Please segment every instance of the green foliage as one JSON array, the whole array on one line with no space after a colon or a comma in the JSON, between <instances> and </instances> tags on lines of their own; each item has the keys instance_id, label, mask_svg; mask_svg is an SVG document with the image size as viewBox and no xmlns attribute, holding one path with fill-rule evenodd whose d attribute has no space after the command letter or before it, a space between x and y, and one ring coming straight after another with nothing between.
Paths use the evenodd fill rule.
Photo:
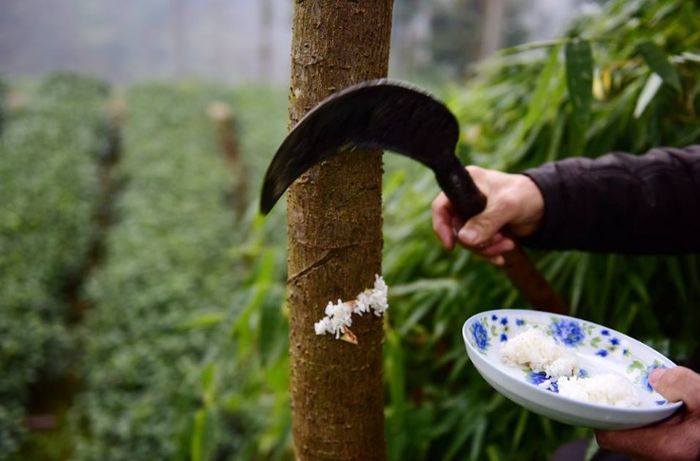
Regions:
<instances>
[{"instance_id":1,"label":"green foliage","mask_svg":"<svg viewBox=\"0 0 700 461\"><path fill-rule=\"evenodd\" d=\"M472 160L478 164L503 168L519 169L564 156L573 155L596 156L615 149L639 153L660 144L684 145L697 140L700 133L695 110L699 98L697 75L700 56L694 53L700 40L695 33L697 6L692 2L615 2L610 3L601 14L582 19L572 27L568 38L550 44L528 45L507 51L499 58L483 65L477 78L469 84L469 91L453 90L452 104L463 126L463 140L474 153ZM582 69L582 60L573 62L560 55L559 45L571 46L588 42L594 54L593 99L590 103L590 121L582 134L577 123L577 90L572 98L565 70L575 65ZM679 75L682 92L675 91L672 83L661 86L646 103L646 111L635 116L634 109L650 76L657 72L664 82L674 82L672 75ZM543 54L557 61L553 76ZM646 59L640 52L640 47L657 50ZM577 136L583 136L585 143L579 147L574 142Z\"/></svg>"},{"instance_id":2,"label":"green foliage","mask_svg":"<svg viewBox=\"0 0 700 461\"><path fill-rule=\"evenodd\" d=\"M674 66L670 62L664 52L655 44L651 41L644 41L638 45L639 52L643 57L650 69L662 78L663 81L668 84L677 91L682 92L681 83L678 72Z\"/></svg>"},{"instance_id":3,"label":"green foliage","mask_svg":"<svg viewBox=\"0 0 700 461\"><path fill-rule=\"evenodd\" d=\"M484 66L468 85L451 89L449 101L463 126L459 153L465 160L484 166L514 171L572 155L598 155L617 149L638 153L656 145L682 145L696 140L700 133L696 114L700 81L696 55L689 54L700 39L688 18L697 17L696 7L675 2L614 2L599 16L586 18L573 25L568 39L508 51ZM591 436L588 430L563 425L527 412L493 391L471 366L466 355L459 327L471 314L496 307L521 307L525 305L498 270L457 249L452 255L441 249L431 231L429 202L439 192L432 176L410 161L386 155L384 274L391 288L384 356L388 453L391 459L467 459L514 460L545 459L557 446L571 439ZM628 257L567 252L535 254L537 264L566 298L575 315L612 326L647 341L680 362L697 342L693 331L700 320L691 300L699 298L698 261L693 257L674 258ZM243 459L283 459L291 457L286 353L269 359L269 350L285 350L285 322L266 320L272 311L279 316L283 285L281 276L270 277L272 252L280 258L283 251L250 244L257 263L243 287L249 300L234 323L235 355L246 384L226 401L223 411L255 415L248 420L247 446L237 455ZM644 114L634 116L643 87L654 72L668 73L639 54L638 43L657 42L681 77L682 92L675 91L669 82L646 97ZM263 228L254 227L250 239Z\"/></svg>"},{"instance_id":4,"label":"green foliage","mask_svg":"<svg viewBox=\"0 0 700 461\"><path fill-rule=\"evenodd\" d=\"M260 87L238 88L232 93L204 86L141 85L128 92L126 124L123 130L123 160L115 173L120 184L115 223L108 233L106 260L92 276L86 293L92 304L81 327L66 330L61 292L66 279L83 267L88 246L94 237L92 218L99 198L97 158L107 152L107 134L101 108L107 89L98 81L63 74L53 75L32 86L30 105L13 116L0 145L0 178L4 201L0 205L0 313L0 365L11 372L0 375L0 460L17 450L22 437L24 388L41 374L62 373L69 361L74 368L72 345L78 335L84 382L71 413L72 433L66 430L66 440L77 439L59 450L43 447L41 452L58 460L72 444L74 459L229 459L242 453L288 446L269 433L258 447L257 440L242 437L262 429L260 408L268 409L289 427L289 407L283 391L289 385L285 366L276 365L286 359L286 323L282 308L284 271L282 203L266 222L256 217L257 201L252 200L246 217L237 223L231 205L233 181L222 160L214 128L205 111L210 102L223 99L245 109L235 112L247 175L252 176L250 196L256 195L268 157L285 131L283 92ZM239 348L233 339L245 335L259 323L263 334ZM49 444L65 443L55 437L43 439ZM265 366L275 364L272 373L265 373Z\"/></svg>"},{"instance_id":5,"label":"green foliage","mask_svg":"<svg viewBox=\"0 0 700 461\"><path fill-rule=\"evenodd\" d=\"M658 145L683 146L700 138L699 100L700 70L695 56L686 53L699 47L700 40L690 19L700 13L692 2L640 2L614 1L598 16L586 18L573 26L571 37L544 46L510 50L483 67L479 75L464 87L452 88L450 103L462 125L462 152L468 161L488 167L514 171L572 155L596 156L615 149L639 153ZM449 255L439 248L432 235L428 202L438 192L431 178L417 181L401 171L387 176L385 250L384 271L393 293L385 352L388 396L387 427L391 459L545 459L560 443L589 433L530 414L496 394L468 363L459 327L469 315L488 308L525 306L500 273L461 250ZM698 257L631 257L555 252L535 254L537 265L568 301L574 315L604 323L646 341L681 362L698 343L696 332L700 317L692 300L700 296ZM633 113L651 72L658 72L664 84L648 100L641 116ZM641 56L637 43L659 43L649 55ZM675 90L670 66L680 77L680 91Z\"/></svg>"},{"instance_id":6,"label":"green foliage","mask_svg":"<svg viewBox=\"0 0 700 461\"><path fill-rule=\"evenodd\" d=\"M27 385L47 376L57 376L70 362L70 340L65 327L66 307L62 291L65 285L83 265L95 231L92 218L99 199L99 187L96 181L97 154L101 151L104 118L100 107L107 90L89 79L64 74L50 76L42 80L30 103L21 111L10 116L0 140L0 279L0 373L0 460L17 450L22 430Z\"/></svg>"},{"instance_id":7,"label":"green foliage","mask_svg":"<svg viewBox=\"0 0 700 461\"><path fill-rule=\"evenodd\" d=\"M205 114L208 103L226 96L221 90L191 85L177 87L153 84L133 87L126 96L128 114L123 131L123 154L118 173L124 183L116 208L117 222L108 234L107 261L90 282L88 292L94 304L82 325L85 389L78 398L74 419L83 435L76 448L75 458L87 460L186 459L190 454L197 458L204 456L203 437L212 437L207 428L217 416L209 411L212 404L210 394L222 378L219 368L227 361L210 365L211 345L221 345L223 320L235 313L238 296L234 288L245 273L235 265L233 255L225 250L237 237L228 198L232 183L216 143L214 125ZM236 420L221 421L227 438L219 450L232 450L238 445ZM227 376L226 386L235 386L235 376Z\"/></svg>"},{"instance_id":8,"label":"green foliage","mask_svg":"<svg viewBox=\"0 0 700 461\"><path fill-rule=\"evenodd\" d=\"M577 134L571 138L570 148L576 151L583 151L584 136L588 126L593 96L592 91L593 63L592 52L590 42L583 40L575 40L566 44L565 51L565 62L567 89L571 106L572 132Z\"/></svg>"},{"instance_id":9,"label":"green foliage","mask_svg":"<svg viewBox=\"0 0 700 461\"><path fill-rule=\"evenodd\" d=\"M234 117L240 138L242 159L247 166L250 179L250 198L252 207L257 206L257 196L260 192L264 174L271 159L286 131L287 121L287 96L284 88L271 87L260 85L235 87L232 91L231 103ZM272 237L279 236L284 237L283 233L276 232ZM285 204L279 203L276 207Z\"/></svg>"},{"instance_id":10,"label":"green foliage","mask_svg":"<svg viewBox=\"0 0 700 461\"><path fill-rule=\"evenodd\" d=\"M284 93L252 86L229 93L211 87L147 84L128 91L116 222L109 232L106 262L91 278L87 291L93 306L79 330L85 381L72 415L77 442L74 457L81 460L170 459L174 460L291 459L291 448L283 202L265 220L255 215L261 176L284 133ZM581 19L562 40L509 50L483 66L472 82L449 90L449 102L462 124L460 157L473 164L514 171L572 155L596 156L615 149L640 153L654 145L684 145L699 139L700 61L695 2L614 0L599 15ZM524 305L499 271L462 251L444 252L431 233L429 203L438 191L433 178L414 162L386 155L384 275L391 288L384 352L387 437L390 459L545 459L561 442L591 434L529 413L494 392L468 362L459 328L471 314L486 309ZM0 376L0 453L16 444L22 417L20 402L21 389L50 363L63 367L68 339L62 323L63 308L54 295L65 275L80 265L91 230L86 226L96 197L94 153L105 150L98 105L107 90L98 82L76 83L66 75L46 79L25 111L11 117L0 142L0 186L4 200L0 204L0 366L13 372ZM577 315L628 332L681 362L697 343L698 311L692 303L700 297L700 268L696 257L628 257L567 252L534 254L537 263ZM216 98L232 102L251 190L248 214L236 221L230 202L232 179L220 159L213 125L206 117L206 105Z\"/></svg>"},{"instance_id":11,"label":"green foliage","mask_svg":"<svg viewBox=\"0 0 700 461\"><path fill-rule=\"evenodd\" d=\"M264 218L257 214L257 197L265 170L286 130L286 100L283 90L257 86L238 88L233 91L234 114L240 132L243 160L251 173L251 201L248 214L237 224L238 232L235 241L227 250L234 259L234 267L246 274L231 283L229 290L236 293L234 314L220 319L225 333L213 341L209 363L202 368L203 374L208 366L215 366L218 385L211 387L204 400L207 404L192 415L195 421L191 434L191 457L205 459L245 459L250 458L291 459L291 416L289 404L288 343L287 309L284 303L286 272L286 257L284 223L284 200L280 201L270 215ZM231 420L239 422L240 435L235 450L231 449L230 432L226 425Z\"/></svg>"}]
</instances>

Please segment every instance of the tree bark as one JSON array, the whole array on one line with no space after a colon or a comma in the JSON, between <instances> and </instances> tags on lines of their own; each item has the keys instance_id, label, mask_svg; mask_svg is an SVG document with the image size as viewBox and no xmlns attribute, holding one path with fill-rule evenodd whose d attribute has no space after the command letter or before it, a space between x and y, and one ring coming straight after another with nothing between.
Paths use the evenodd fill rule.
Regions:
<instances>
[{"instance_id":1,"label":"tree bark","mask_svg":"<svg viewBox=\"0 0 700 461\"><path fill-rule=\"evenodd\" d=\"M172 20L174 67L175 78L180 79L185 76L188 60L186 47L187 45L185 37L187 29L185 7L183 0L172 0L171 6L172 12Z\"/></svg>"},{"instance_id":2,"label":"tree bark","mask_svg":"<svg viewBox=\"0 0 700 461\"><path fill-rule=\"evenodd\" d=\"M479 55L479 59L483 59L488 57L495 53L501 47L505 5L504 0L484 0L484 16L481 34L481 43Z\"/></svg>"},{"instance_id":3,"label":"tree bark","mask_svg":"<svg viewBox=\"0 0 700 461\"><path fill-rule=\"evenodd\" d=\"M323 317L326 304L337 299L350 300L367 287L373 287L374 275L381 273L382 224L381 217L381 152L373 151L339 156L314 167L297 180L288 192L288 301L290 312L290 341L292 424L296 456L301 460L385 460L385 448L381 364L382 319L369 314L353 318L352 330L358 337L359 345L354 345L326 336L315 336L314 323ZM388 64L391 24L392 0L297 0L294 7L290 99L290 126L296 124L304 114L325 97L345 87L364 80L386 76Z\"/></svg>"},{"instance_id":4,"label":"tree bark","mask_svg":"<svg viewBox=\"0 0 700 461\"><path fill-rule=\"evenodd\" d=\"M259 39L258 56L258 78L262 81L267 81L271 79L272 39L271 35L272 21L272 9L271 0L258 0L259 4L259 28L258 35Z\"/></svg>"},{"instance_id":5,"label":"tree bark","mask_svg":"<svg viewBox=\"0 0 700 461\"><path fill-rule=\"evenodd\" d=\"M248 178L249 174L245 163L241 157L239 136L235 117L231 109L226 103L219 101L214 101L209 106L207 110L209 117L214 123L216 127L218 145L224 159L226 166L234 180L230 198L231 204L237 219L241 219L244 215L249 205L248 188Z\"/></svg>"}]
</instances>

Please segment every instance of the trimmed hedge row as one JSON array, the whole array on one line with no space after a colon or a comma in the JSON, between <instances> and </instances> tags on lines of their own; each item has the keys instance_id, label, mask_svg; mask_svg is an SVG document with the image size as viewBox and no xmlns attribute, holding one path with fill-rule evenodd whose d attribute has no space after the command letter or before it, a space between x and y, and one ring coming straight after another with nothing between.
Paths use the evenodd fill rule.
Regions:
<instances>
[{"instance_id":1,"label":"trimmed hedge row","mask_svg":"<svg viewBox=\"0 0 700 461\"><path fill-rule=\"evenodd\" d=\"M78 398L73 417L82 435L76 446L76 460L186 459L200 446L193 438L193 426L204 424L194 416L206 400L206 391L217 378L207 364L212 342L219 344L225 339L222 320L233 314L235 293L233 288L240 277L230 248L236 232L229 198L232 182L218 150L214 128L206 113L207 104L226 95L216 89L194 86L171 86L148 84L132 88L127 95L127 113L123 133L123 153L119 173L126 184L116 206L117 222L110 232L107 244L107 262L90 282L88 292L94 303L83 324L85 389ZM223 450L233 450L236 444L236 420L226 422L227 439Z\"/></svg>"},{"instance_id":2,"label":"trimmed hedge row","mask_svg":"<svg viewBox=\"0 0 700 461\"><path fill-rule=\"evenodd\" d=\"M94 80L59 73L42 80L28 105L7 119L0 141L0 281L0 370L0 456L1 460L16 451L22 438L24 409L27 386L43 377L55 376L66 368L70 361L70 340L65 327L66 307L62 293L65 283L83 266L95 231L92 216L100 199L96 171L98 155L105 150L103 104L108 88Z\"/></svg>"}]
</instances>

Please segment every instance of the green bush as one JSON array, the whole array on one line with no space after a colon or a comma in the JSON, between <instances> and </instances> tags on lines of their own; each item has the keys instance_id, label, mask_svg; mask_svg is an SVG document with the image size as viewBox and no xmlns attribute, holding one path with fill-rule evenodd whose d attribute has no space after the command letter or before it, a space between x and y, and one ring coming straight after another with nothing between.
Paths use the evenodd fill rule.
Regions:
<instances>
[{"instance_id":1,"label":"green bush","mask_svg":"<svg viewBox=\"0 0 700 461\"><path fill-rule=\"evenodd\" d=\"M0 139L0 274L0 367L3 371L0 378L0 460L17 450L23 429L23 406L25 402L27 385L62 372L70 362L70 339L65 327L67 308L62 291L65 285L83 266L95 231L92 216L96 209L99 197L96 169L98 155L102 148L104 123L101 107L106 90L93 81L68 75L54 75L43 79L28 105L10 118Z\"/></svg>"},{"instance_id":2,"label":"green bush","mask_svg":"<svg viewBox=\"0 0 700 461\"><path fill-rule=\"evenodd\" d=\"M228 196L233 182L219 154L214 126L205 113L209 102L230 96L221 91L205 87L150 84L131 88L126 97L127 114L123 132L123 156L117 172L124 183L116 208L116 223L109 233L106 262L89 283L88 293L94 305L81 328L83 333L85 388L78 398L74 418L82 435L75 452L76 460L184 459L197 451L204 421L195 414L208 406L208 394L221 378L209 362L214 351L211 346L225 343L224 321L236 312L237 286L245 274L230 249L238 234ZM227 437L218 450L231 452L238 445L236 418L220 421ZM235 388L235 376L225 382Z\"/></svg>"}]
</instances>

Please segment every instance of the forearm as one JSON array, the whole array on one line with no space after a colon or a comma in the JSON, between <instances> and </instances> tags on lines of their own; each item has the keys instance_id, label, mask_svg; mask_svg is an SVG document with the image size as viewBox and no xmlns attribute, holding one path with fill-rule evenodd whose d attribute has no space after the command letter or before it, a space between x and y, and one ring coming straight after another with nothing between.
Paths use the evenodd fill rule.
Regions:
<instances>
[{"instance_id":1,"label":"forearm","mask_svg":"<svg viewBox=\"0 0 700 461\"><path fill-rule=\"evenodd\" d=\"M547 164L524 172L539 186L544 198L544 212L540 228L533 234L522 241L530 247L552 249L576 249L592 251L638 254L700 252L700 144L683 149L655 149L642 156L614 153L596 159L574 158Z\"/></svg>"}]
</instances>

